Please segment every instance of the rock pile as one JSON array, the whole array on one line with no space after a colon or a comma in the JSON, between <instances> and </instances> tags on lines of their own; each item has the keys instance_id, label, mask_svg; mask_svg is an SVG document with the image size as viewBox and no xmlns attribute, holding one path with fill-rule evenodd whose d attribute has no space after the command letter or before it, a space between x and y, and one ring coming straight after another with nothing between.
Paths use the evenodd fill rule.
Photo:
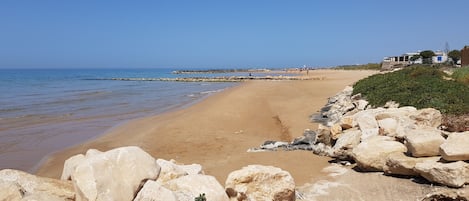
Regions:
<instances>
[{"instance_id":1,"label":"rock pile","mask_svg":"<svg viewBox=\"0 0 469 201\"><path fill-rule=\"evenodd\" d=\"M172 160L155 159L138 147L130 146L118 148L104 152L93 149L88 150L85 154L76 155L65 161L63 172L60 180L40 177L16 170L5 169L0 171L0 201L48 200L53 201L106 201L110 200L117 201L193 201L197 198L203 197L207 200L225 201L262 200L290 201L295 200L295 182L289 173L278 168L267 166L251 165L231 173L226 181L226 190L213 176L205 175L201 166L197 164L187 165L181 165Z\"/></svg>"},{"instance_id":2,"label":"rock pile","mask_svg":"<svg viewBox=\"0 0 469 201\"><path fill-rule=\"evenodd\" d=\"M360 94L352 96L352 88L348 87L335 96L330 98L327 105L323 109L320 115L312 119L322 121L316 132L308 130L303 136L296 139L292 142L281 142L269 141L259 148L254 150L293 150L297 149L310 150L317 154L333 157L343 164L355 163L360 171L380 171L390 175L420 176L431 182L458 188L469 183L469 163L465 162L469 159L469 132L455 133L447 132L439 129L442 117L440 111L432 108L427 108L418 110L413 107L399 107L397 103L390 102L384 107L372 108L367 101L361 99ZM297 146L297 141L302 142L301 146Z\"/></svg>"}]
</instances>

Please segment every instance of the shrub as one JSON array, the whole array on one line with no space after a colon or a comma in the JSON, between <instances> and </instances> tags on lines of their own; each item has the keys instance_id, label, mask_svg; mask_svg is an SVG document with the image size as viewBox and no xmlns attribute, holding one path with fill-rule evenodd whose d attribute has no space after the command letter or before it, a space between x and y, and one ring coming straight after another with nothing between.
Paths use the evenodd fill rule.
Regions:
<instances>
[{"instance_id":1,"label":"shrub","mask_svg":"<svg viewBox=\"0 0 469 201\"><path fill-rule=\"evenodd\" d=\"M452 75L452 76L455 80L464 84L469 85L469 67L462 67L464 68L459 68L454 71Z\"/></svg>"},{"instance_id":2,"label":"shrub","mask_svg":"<svg viewBox=\"0 0 469 201\"><path fill-rule=\"evenodd\" d=\"M199 196L195 198L195 201L207 201L205 194L206 193L201 193L203 194L199 194Z\"/></svg>"},{"instance_id":3,"label":"shrub","mask_svg":"<svg viewBox=\"0 0 469 201\"><path fill-rule=\"evenodd\" d=\"M461 114L469 112L469 87L457 82L443 79L446 74L435 68L424 66L414 66L399 71L383 74L377 74L361 80L355 84L353 94L361 93L373 106L382 106L387 102L392 100L398 102L402 106L413 106L417 108L425 108L430 107L438 109L443 113L452 114Z\"/></svg>"}]
</instances>

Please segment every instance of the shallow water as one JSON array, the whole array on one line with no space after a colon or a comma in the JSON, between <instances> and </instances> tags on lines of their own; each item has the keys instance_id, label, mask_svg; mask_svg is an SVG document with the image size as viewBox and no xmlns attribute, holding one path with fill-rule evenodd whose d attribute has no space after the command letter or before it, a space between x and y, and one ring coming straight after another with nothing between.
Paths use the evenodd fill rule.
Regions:
<instances>
[{"instance_id":1,"label":"shallow water","mask_svg":"<svg viewBox=\"0 0 469 201\"><path fill-rule=\"evenodd\" d=\"M210 94L218 92L228 87L236 85L236 83L190 83L147 81L126 81L106 80L106 78L149 78L172 77L186 77L192 75L177 75L171 74L172 69L69 69L23 70L0 70L0 169L11 168L34 172L34 167L42 158L48 154L85 141L103 133L117 124L136 118L157 114L191 104Z\"/></svg>"}]
</instances>

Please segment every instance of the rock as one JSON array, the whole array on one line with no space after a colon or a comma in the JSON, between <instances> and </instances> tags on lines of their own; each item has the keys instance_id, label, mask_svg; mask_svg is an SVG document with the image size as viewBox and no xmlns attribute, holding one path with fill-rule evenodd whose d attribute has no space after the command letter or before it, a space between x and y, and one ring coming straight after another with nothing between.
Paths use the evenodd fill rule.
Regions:
<instances>
[{"instance_id":1,"label":"rock","mask_svg":"<svg viewBox=\"0 0 469 201\"><path fill-rule=\"evenodd\" d=\"M460 187L469 182L469 174L468 170L469 168L469 164L462 161L453 162L449 163L443 163L431 161L427 161L425 162L416 164L415 169L421 176L430 181L445 185L452 187Z\"/></svg>"},{"instance_id":2,"label":"rock","mask_svg":"<svg viewBox=\"0 0 469 201\"><path fill-rule=\"evenodd\" d=\"M160 171L160 167L156 163L154 158L138 147L132 146L127 147L122 147L110 150L106 152L100 152L92 151L87 153L84 160L77 165L72 173L71 178L77 193L76 200L79 201L84 200L88 201L101 200L132 200L137 192L140 185L147 179L153 180L157 178Z\"/></svg>"},{"instance_id":3,"label":"rock","mask_svg":"<svg viewBox=\"0 0 469 201\"><path fill-rule=\"evenodd\" d=\"M415 114L410 115L410 118L416 121L416 124L419 126L426 126L435 128L441 125L442 119L442 117L441 112L435 109L431 108L426 108L417 111L413 113Z\"/></svg>"},{"instance_id":4,"label":"rock","mask_svg":"<svg viewBox=\"0 0 469 201\"><path fill-rule=\"evenodd\" d=\"M356 106L357 109L360 110L365 110L366 106L368 106L369 102L365 100L361 99L359 100L358 100L355 102Z\"/></svg>"},{"instance_id":5,"label":"rock","mask_svg":"<svg viewBox=\"0 0 469 201\"><path fill-rule=\"evenodd\" d=\"M405 136L406 144L408 151L415 157L439 156L439 147L445 140L441 135L440 131L436 129L418 129L416 130L411 130L410 133Z\"/></svg>"},{"instance_id":6,"label":"rock","mask_svg":"<svg viewBox=\"0 0 469 201\"><path fill-rule=\"evenodd\" d=\"M397 127L397 121L393 118L385 118L377 121L378 123L379 128L382 130L384 135L393 136L395 136Z\"/></svg>"},{"instance_id":7,"label":"rock","mask_svg":"<svg viewBox=\"0 0 469 201\"><path fill-rule=\"evenodd\" d=\"M379 127L374 115L370 112L363 111L363 112L356 115L356 119L358 126L362 132L362 141L372 136L377 136L379 133Z\"/></svg>"},{"instance_id":8,"label":"rock","mask_svg":"<svg viewBox=\"0 0 469 201\"><path fill-rule=\"evenodd\" d=\"M350 129L351 128L356 127L358 126L356 122L354 121L354 117L350 115L351 116L345 116L340 119L340 125L342 128L342 130Z\"/></svg>"},{"instance_id":9,"label":"rock","mask_svg":"<svg viewBox=\"0 0 469 201\"><path fill-rule=\"evenodd\" d=\"M288 146L289 144L288 142L276 141L272 141L268 140L270 141L265 141L260 147L261 149L274 150L275 150L279 148Z\"/></svg>"},{"instance_id":10,"label":"rock","mask_svg":"<svg viewBox=\"0 0 469 201\"><path fill-rule=\"evenodd\" d=\"M352 152L354 160L356 161L359 168L364 171L383 171L386 164L386 159L391 153L398 152L404 153L408 150L404 145L398 142L393 140L393 138L385 136L374 136L369 138L365 141L362 141L359 145L354 148Z\"/></svg>"},{"instance_id":11,"label":"rock","mask_svg":"<svg viewBox=\"0 0 469 201\"><path fill-rule=\"evenodd\" d=\"M421 200L423 201L468 201L469 199L469 193L467 189L460 190L448 189L443 189L445 190L440 190L436 192L431 193L426 195L424 199Z\"/></svg>"},{"instance_id":12,"label":"rock","mask_svg":"<svg viewBox=\"0 0 469 201\"><path fill-rule=\"evenodd\" d=\"M317 141L318 143L322 143L326 145L331 146L332 144L332 142L330 128L321 124L318 125L317 134Z\"/></svg>"},{"instance_id":13,"label":"rock","mask_svg":"<svg viewBox=\"0 0 469 201\"><path fill-rule=\"evenodd\" d=\"M151 180L148 180L144 185L143 187L138 193L134 200L135 201L178 201L175 194L173 192L168 189L164 187L159 183Z\"/></svg>"},{"instance_id":14,"label":"rock","mask_svg":"<svg viewBox=\"0 0 469 201\"><path fill-rule=\"evenodd\" d=\"M22 188L15 183L14 182L10 182L0 181L0 201L20 201L22 198L23 197L22 192L23 192Z\"/></svg>"},{"instance_id":15,"label":"rock","mask_svg":"<svg viewBox=\"0 0 469 201\"><path fill-rule=\"evenodd\" d=\"M195 198L204 193L206 196L207 200L228 201L229 199L224 189L213 176L203 175L198 174L196 175L186 175L170 181L163 185L165 187L170 190L174 192L176 196L178 201L194 201Z\"/></svg>"},{"instance_id":16,"label":"rock","mask_svg":"<svg viewBox=\"0 0 469 201\"><path fill-rule=\"evenodd\" d=\"M60 180L71 180L71 175L72 173L75 169L78 164L85 160L85 156L83 154L79 154L69 158L64 162L64 166Z\"/></svg>"},{"instance_id":17,"label":"rock","mask_svg":"<svg viewBox=\"0 0 469 201\"><path fill-rule=\"evenodd\" d=\"M355 147L360 143L361 135L361 131L359 130L346 130L337 140L333 148L333 149L338 150L351 150Z\"/></svg>"},{"instance_id":18,"label":"rock","mask_svg":"<svg viewBox=\"0 0 469 201\"><path fill-rule=\"evenodd\" d=\"M311 145L315 143L316 141L316 136L317 136L316 132L313 131L309 129L307 129L303 132L303 136L296 138L292 141L291 145L295 146L296 145Z\"/></svg>"},{"instance_id":19,"label":"rock","mask_svg":"<svg viewBox=\"0 0 469 201\"><path fill-rule=\"evenodd\" d=\"M318 143L316 144L311 146L312 148L313 153L317 155L324 156L334 157L334 151L331 146L326 145L323 143Z\"/></svg>"},{"instance_id":20,"label":"rock","mask_svg":"<svg viewBox=\"0 0 469 201\"><path fill-rule=\"evenodd\" d=\"M342 128L340 124L335 124L331 127L330 132L331 130L331 138L334 140L338 139L342 133Z\"/></svg>"},{"instance_id":21,"label":"rock","mask_svg":"<svg viewBox=\"0 0 469 201\"><path fill-rule=\"evenodd\" d=\"M451 133L446 140L440 147L439 152L444 160L448 161L469 160L469 132L464 132L462 133Z\"/></svg>"},{"instance_id":22,"label":"rock","mask_svg":"<svg viewBox=\"0 0 469 201\"><path fill-rule=\"evenodd\" d=\"M439 157L430 157L416 158L407 156L403 153L399 152L394 152L396 153L392 153L387 157L386 161L386 165L384 168L384 172L388 174L397 175L401 175L416 176L420 175L414 170L414 168L417 163L421 163L427 161L437 161L441 158Z\"/></svg>"},{"instance_id":23,"label":"rock","mask_svg":"<svg viewBox=\"0 0 469 201\"><path fill-rule=\"evenodd\" d=\"M397 121L396 133L395 137L402 139L406 138L405 137L410 131L418 129L418 127L415 123L415 121L406 116L402 117L400 117Z\"/></svg>"},{"instance_id":24,"label":"rock","mask_svg":"<svg viewBox=\"0 0 469 201\"><path fill-rule=\"evenodd\" d=\"M156 162L161 168L161 170L157 180L158 182L163 183L186 175L193 174L199 174L203 173L201 165L197 164L187 165L179 165L175 164L174 160L168 161L167 161L163 159L157 159Z\"/></svg>"},{"instance_id":25,"label":"rock","mask_svg":"<svg viewBox=\"0 0 469 201\"><path fill-rule=\"evenodd\" d=\"M48 197L54 200L73 200L75 196L75 193L71 182L35 176L19 170L4 169L0 171L0 185L1 189L0 198L4 198L7 200L14 200L18 198L18 193L20 194L20 198L24 199L28 197L32 198L41 196L42 197Z\"/></svg>"},{"instance_id":26,"label":"rock","mask_svg":"<svg viewBox=\"0 0 469 201\"><path fill-rule=\"evenodd\" d=\"M384 106L384 108L398 108L400 104L394 101L388 101Z\"/></svg>"},{"instance_id":27,"label":"rock","mask_svg":"<svg viewBox=\"0 0 469 201\"><path fill-rule=\"evenodd\" d=\"M250 165L239 170L234 171L229 174L225 184L225 188L228 194L231 196L232 200L263 200L286 201L295 200L295 184L291 175L287 172L278 168L270 166L254 165ZM242 199L243 196L247 199Z\"/></svg>"}]
</instances>

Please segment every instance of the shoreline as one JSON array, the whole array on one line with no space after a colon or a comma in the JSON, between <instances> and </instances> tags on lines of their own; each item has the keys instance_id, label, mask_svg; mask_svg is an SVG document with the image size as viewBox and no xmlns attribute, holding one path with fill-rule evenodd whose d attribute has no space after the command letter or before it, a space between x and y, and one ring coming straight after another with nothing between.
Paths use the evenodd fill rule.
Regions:
<instances>
[{"instance_id":1,"label":"shoreline","mask_svg":"<svg viewBox=\"0 0 469 201\"><path fill-rule=\"evenodd\" d=\"M319 171L328 165L328 158L316 156L310 152L304 151L247 153L247 149L258 146L268 139L289 140L301 135L304 129L315 129L318 124L309 122L309 115L317 112L326 102L328 98L350 84L376 72L370 71L311 70L309 76L324 75L325 79L321 80L286 81L249 81L210 96L185 108L153 116L135 119L117 126L105 133L89 141L55 153L44 159L36 173L41 176L56 178L60 177L64 160L76 154L83 153L92 148L104 151L120 146L133 145L139 146L156 158L160 158L168 160L174 159L178 162L186 164L197 163L201 164L207 174L214 175L222 184L229 172L250 164L259 164L276 166L291 172L297 184L302 184L317 180L326 175Z\"/></svg>"}]
</instances>

